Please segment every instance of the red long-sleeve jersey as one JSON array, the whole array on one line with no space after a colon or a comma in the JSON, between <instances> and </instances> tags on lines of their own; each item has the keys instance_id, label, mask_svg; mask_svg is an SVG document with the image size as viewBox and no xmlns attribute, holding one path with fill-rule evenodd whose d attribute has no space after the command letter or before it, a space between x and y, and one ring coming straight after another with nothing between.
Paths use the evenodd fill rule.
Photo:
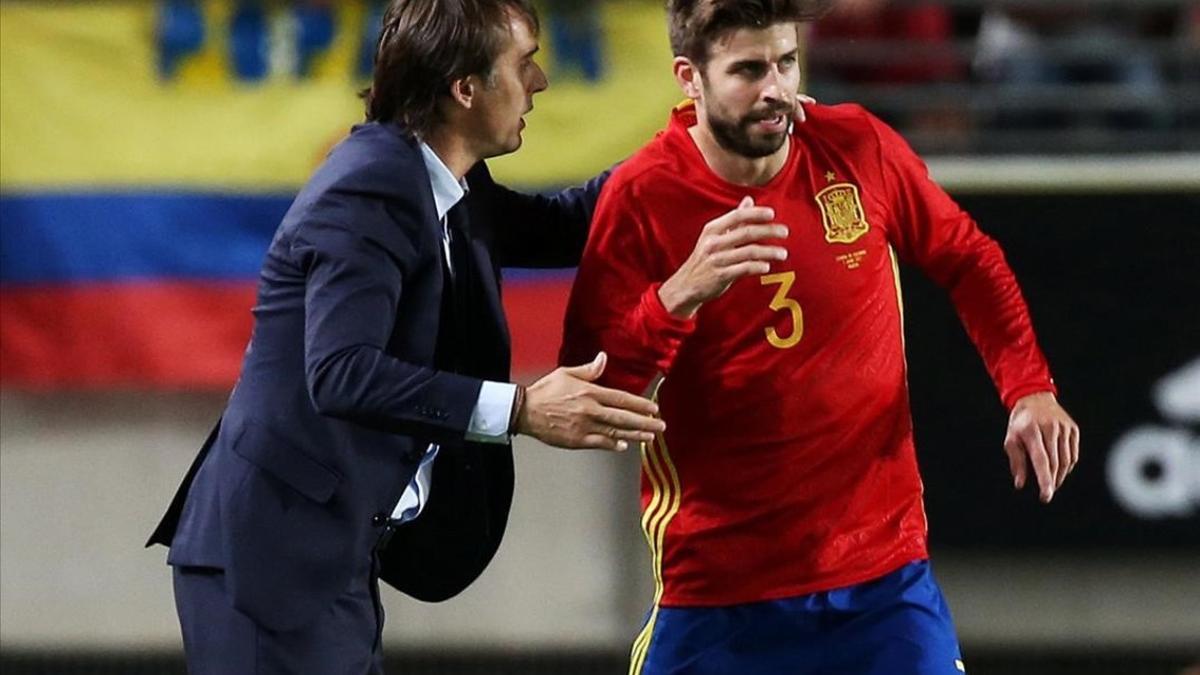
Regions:
<instances>
[{"instance_id":1,"label":"red long-sleeve jersey","mask_svg":"<svg viewBox=\"0 0 1200 675\"><path fill-rule=\"evenodd\" d=\"M948 291L1007 406L1028 393L1054 390L1046 362L1036 343L1024 300L999 247L930 179L922 162L896 132L858 106L807 106L808 122L794 125L786 166L762 187L735 186L713 174L686 129L696 123L694 106L674 110L668 128L617 169L603 191L567 311L562 362L583 363L602 348L611 356L601 383L642 394L660 373L666 377L656 391L667 432L643 449L642 522L653 555L659 604L667 606L723 605L792 596L864 582L926 555L926 525L908 401L901 298L895 258L915 264ZM745 195L775 210L777 222L789 225L788 258L760 277L742 279L687 321L670 316L657 297L657 289L690 255L705 223L733 209Z\"/></svg>"}]
</instances>

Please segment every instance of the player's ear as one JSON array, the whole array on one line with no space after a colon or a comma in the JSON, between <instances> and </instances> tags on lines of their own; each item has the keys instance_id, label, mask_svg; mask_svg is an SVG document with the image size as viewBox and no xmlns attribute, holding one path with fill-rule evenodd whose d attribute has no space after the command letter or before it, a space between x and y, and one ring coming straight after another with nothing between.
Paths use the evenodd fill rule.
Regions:
<instances>
[{"instance_id":1,"label":"player's ear","mask_svg":"<svg viewBox=\"0 0 1200 675\"><path fill-rule=\"evenodd\" d=\"M695 100L700 97L701 89L701 67L685 57L677 55L673 62L673 71L677 82L686 97Z\"/></svg>"}]
</instances>

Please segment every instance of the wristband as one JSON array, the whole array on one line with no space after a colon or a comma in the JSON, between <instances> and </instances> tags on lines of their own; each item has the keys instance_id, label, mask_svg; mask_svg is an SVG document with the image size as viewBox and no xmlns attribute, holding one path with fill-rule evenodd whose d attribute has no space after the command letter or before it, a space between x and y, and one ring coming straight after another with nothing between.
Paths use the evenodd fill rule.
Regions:
<instances>
[{"instance_id":1,"label":"wristband","mask_svg":"<svg viewBox=\"0 0 1200 675\"><path fill-rule=\"evenodd\" d=\"M513 401L508 428L510 437L517 435L517 424L525 402L526 394L526 387L518 384L514 392Z\"/></svg>"}]
</instances>

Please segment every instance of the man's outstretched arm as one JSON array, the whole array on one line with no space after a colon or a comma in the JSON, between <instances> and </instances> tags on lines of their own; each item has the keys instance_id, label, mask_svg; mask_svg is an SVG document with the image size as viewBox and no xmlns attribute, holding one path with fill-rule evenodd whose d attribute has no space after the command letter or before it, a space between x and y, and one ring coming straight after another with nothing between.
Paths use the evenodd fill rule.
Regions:
<instances>
[{"instance_id":1,"label":"man's outstretched arm","mask_svg":"<svg viewBox=\"0 0 1200 675\"><path fill-rule=\"evenodd\" d=\"M1079 459L1079 427L1057 401L1057 391L1044 356L1038 345L1027 306L1015 278L998 244L982 232L975 223L928 175L927 168L898 134L877 120L871 120L879 136L882 179L888 185L896 226L888 234L901 258L915 264L948 292L969 336L982 357L1010 415L1004 446L1017 490L1025 486L1030 465L1033 469L1042 502L1049 502Z\"/></svg>"}]
</instances>

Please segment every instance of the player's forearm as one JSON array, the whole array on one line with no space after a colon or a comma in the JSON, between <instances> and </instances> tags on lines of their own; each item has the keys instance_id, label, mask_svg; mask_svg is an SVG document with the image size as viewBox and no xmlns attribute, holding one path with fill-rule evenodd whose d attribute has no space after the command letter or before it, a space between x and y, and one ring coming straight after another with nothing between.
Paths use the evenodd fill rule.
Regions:
<instances>
[{"instance_id":1,"label":"player's forearm","mask_svg":"<svg viewBox=\"0 0 1200 675\"><path fill-rule=\"evenodd\" d=\"M695 315L702 303L696 293L675 283L674 276L663 283L657 290L657 296L660 303L667 313L676 318L683 319L691 319Z\"/></svg>"},{"instance_id":2,"label":"player's forearm","mask_svg":"<svg viewBox=\"0 0 1200 675\"><path fill-rule=\"evenodd\" d=\"M980 354L1005 405L1010 408L1021 396L1042 391L1056 392L1046 359L1038 345L1028 308L1017 282L998 245L985 237L969 261L959 269L965 270L951 279L948 288L952 300L968 334Z\"/></svg>"},{"instance_id":3,"label":"player's forearm","mask_svg":"<svg viewBox=\"0 0 1200 675\"><path fill-rule=\"evenodd\" d=\"M576 366L587 362L587 356L603 351L608 355L607 364L596 384L639 395L645 391L647 385L659 372L656 359L647 357L647 351L639 341L634 340L624 324L615 323L606 327L594 325L576 326L568 322L564 335L564 341L559 360L561 366Z\"/></svg>"},{"instance_id":4,"label":"player's forearm","mask_svg":"<svg viewBox=\"0 0 1200 675\"><path fill-rule=\"evenodd\" d=\"M665 305L661 295L662 285L656 283L649 286L641 295L638 306L629 315L626 325L626 332L634 342L641 356L639 360L643 363L642 374L649 374L647 382L657 374L669 372L683 343L695 329L696 323L693 311L682 316Z\"/></svg>"},{"instance_id":5,"label":"player's forearm","mask_svg":"<svg viewBox=\"0 0 1200 675\"><path fill-rule=\"evenodd\" d=\"M672 316L658 299L658 283L647 287L632 306L615 307L597 294L589 294L593 302L587 313L568 310L568 319L564 333L563 364L570 365L597 351L606 351L610 361L599 382L604 385L641 395L658 375L669 372L683 342L695 328L695 319L682 319Z\"/></svg>"}]
</instances>

